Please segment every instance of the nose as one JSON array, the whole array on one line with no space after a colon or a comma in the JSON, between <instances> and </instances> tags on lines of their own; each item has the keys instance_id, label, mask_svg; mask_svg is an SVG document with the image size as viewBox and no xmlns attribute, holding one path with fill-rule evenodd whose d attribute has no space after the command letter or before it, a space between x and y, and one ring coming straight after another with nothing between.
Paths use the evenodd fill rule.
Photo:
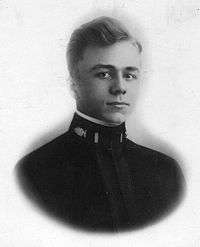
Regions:
<instances>
[{"instance_id":1,"label":"nose","mask_svg":"<svg viewBox=\"0 0 200 247\"><path fill-rule=\"evenodd\" d=\"M118 77L114 79L111 83L112 83L109 89L110 94L114 95L118 95L122 94L122 95L126 94L126 90L125 83L124 79L120 76L118 76Z\"/></svg>"}]
</instances>

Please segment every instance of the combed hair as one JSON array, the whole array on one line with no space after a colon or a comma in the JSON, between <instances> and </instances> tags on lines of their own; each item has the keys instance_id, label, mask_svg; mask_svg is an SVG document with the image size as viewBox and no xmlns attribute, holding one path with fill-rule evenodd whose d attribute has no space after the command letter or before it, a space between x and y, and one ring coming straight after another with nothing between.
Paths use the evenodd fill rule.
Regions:
<instances>
[{"instance_id":1,"label":"combed hair","mask_svg":"<svg viewBox=\"0 0 200 247\"><path fill-rule=\"evenodd\" d=\"M101 47L108 46L120 41L132 39L135 46L136 45L140 53L142 51L142 47L140 43L132 37L122 24L117 20L113 18L103 16L95 19L90 22L86 23L82 25L72 33L67 49L67 60L70 76L74 79L76 79L77 69L77 63L83 58L83 54L86 48L93 45Z\"/></svg>"}]
</instances>

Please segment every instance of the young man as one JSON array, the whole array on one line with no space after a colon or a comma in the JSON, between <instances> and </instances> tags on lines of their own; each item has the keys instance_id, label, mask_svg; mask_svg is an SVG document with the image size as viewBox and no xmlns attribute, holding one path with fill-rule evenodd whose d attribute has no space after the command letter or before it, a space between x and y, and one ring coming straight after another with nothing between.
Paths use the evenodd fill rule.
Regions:
<instances>
[{"instance_id":1,"label":"young man","mask_svg":"<svg viewBox=\"0 0 200 247\"><path fill-rule=\"evenodd\" d=\"M72 34L68 47L67 56L72 85L77 105L77 109L68 131L54 140L29 154L18 164L18 177L26 193L40 205L43 209L59 219L75 226L96 231L117 231L143 227L156 221L174 208L180 200L183 189L183 178L180 169L175 160L159 152L140 146L126 138L125 121L135 105L139 88L141 68L141 59L142 47L138 40L129 33L117 20L107 17L101 17L83 25Z\"/></svg>"}]
</instances>

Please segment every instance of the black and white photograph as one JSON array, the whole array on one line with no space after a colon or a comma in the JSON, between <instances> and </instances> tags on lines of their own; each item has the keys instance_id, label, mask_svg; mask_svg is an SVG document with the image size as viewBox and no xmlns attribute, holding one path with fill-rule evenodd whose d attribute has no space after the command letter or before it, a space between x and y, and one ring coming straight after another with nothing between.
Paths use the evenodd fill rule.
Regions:
<instances>
[{"instance_id":1,"label":"black and white photograph","mask_svg":"<svg viewBox=\"0 0 200 247\"><path fill-rule=\"evenodd\" d=\"M0 27L2 36L0 42L0 66L1 96L0 100L1 174L1 241L2 246L104 246L152 246L156 247L175 246L199 246L200 206L198 191L200 184L199 152L200 106L199 66L200 52L200 5L198 1L179 0L149 1L95 0L77 1L54 1L41 0L33 1L0 1Z\"/></svg>"}]
</instances>

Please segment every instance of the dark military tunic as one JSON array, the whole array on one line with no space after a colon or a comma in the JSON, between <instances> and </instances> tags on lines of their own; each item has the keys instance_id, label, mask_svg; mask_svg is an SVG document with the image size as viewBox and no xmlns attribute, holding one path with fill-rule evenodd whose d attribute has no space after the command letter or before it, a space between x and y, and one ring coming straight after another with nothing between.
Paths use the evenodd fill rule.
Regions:
<instances>
[{"instance_id":1,"label":"dark military tunic","mask_svg":"<svg viewBox=\"0 0 200 247\"><path fill-rule=\"evenodd\" d=\"M41 207L44 211L62 221L82 229L94 231L118 231L136 229L151 224L164 216L170 212L176 207L182 198L184 181L182 173L176 161L169 157L161 153L139 145L127 139L126 134L125 123L115 127L108 127L97 124L87 120L75 114L68 131L54 140L31 153L21 160L17 166L17 173L19 181L25 193Z\"/></svg>"}]
</instances>

